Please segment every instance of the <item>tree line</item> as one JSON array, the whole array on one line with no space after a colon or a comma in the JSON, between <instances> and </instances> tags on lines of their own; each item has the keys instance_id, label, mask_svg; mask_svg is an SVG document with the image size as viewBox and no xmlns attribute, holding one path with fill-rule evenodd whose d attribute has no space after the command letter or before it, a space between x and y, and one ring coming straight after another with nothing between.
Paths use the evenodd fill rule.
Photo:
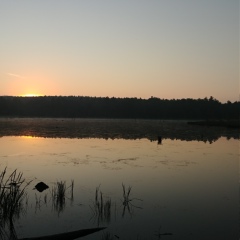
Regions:
<instances>
[{"instance_id":1,"label":"tree line","mask_svg":"<svg viewBox=\"0 0 240 240\"><path fill-rule=\"evenodd\" d=\"M171 99L171 100L152 97L148 99L134 98L121 98L73 96L50 96L28 97L4 96L0 96L0 117L41 117L64 118L124 118L133 119L137 118L142 119L239 119L240 107L240 101L223 103L212 97L200 99L193 99L189 98L185 99Z\"/></svg>"}]
</instances>

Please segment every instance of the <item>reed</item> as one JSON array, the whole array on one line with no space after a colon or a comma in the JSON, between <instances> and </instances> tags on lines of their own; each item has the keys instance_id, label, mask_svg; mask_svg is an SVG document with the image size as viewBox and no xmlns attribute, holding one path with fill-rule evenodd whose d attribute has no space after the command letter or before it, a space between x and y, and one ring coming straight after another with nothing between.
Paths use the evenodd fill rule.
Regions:
<instances>
[{"instance_id":1,"label":"reed","mask_svg":"<svg viewBox=\"0 0 240 240\"><path fill-rule=\"evenodd\" d=\"M132 188L130 185L126 191L126 187L125 186L122 182L123 194L123 205L127 205L131 200L132 202L132 199L129 199L130 193Z\"/></svg>"},{"instance_id":2,"label":"reed","mask_svg":"<svg viewBox=\"0 0 240 240\"><path fill-rule=\"evenodd\" d=\"M74 197L73 191L74 189L74 181L72 178L70 186L67 188L70 188L70 196L71 194L70 199L73 203Z\"/></svg>"},{"instance_id":3,"label":"reed","mask_svg":"<svg viewBox=\"0 0 240 240\"><path fill-rule=\"evenodd\" d=\"M59 181L61 182L56 182L52 189L52 201L54 209L55 210L59 213L63 211L65 207L66 189L66 182L64 181Z\"/></svg>"},{"instance_id":4,"label":"reed","mask_svg":"<svg viewBox=\"0 0 240 240\"><path fill-rule=\"evenodd\" d=\"M38 196L35 192L35 211L36 213L38 208L40 211L41 205L41 201L42 203L41 196L42 195Z\"/></svg>"},{"instance_id":5,"label":"reed","mask_svg":"<svg viewBox=\"0 0 240 240\"><path fill-rule=\"evenodd\" d=\"M106 200L103 199L103 194L100 190L100 186L99 185L96 189L95 194L95 201L92 207L90 205L90 207L92 210L95 217L98 221L98 223L103 222L110 222L111 216L111 210L112 206L111 199L109 198Z\"/></svg>"},{"instance_id":6,"label":"reed","mask_svg":"<svg viewBox=\"0 0 240 240\"><path fill-rule=\"evenodd\" d=\"M59 201L63 201L65 200L66 192L66 182L60 181L61 182L57 182L57 197Z\"/></svg>"},{"instance_id":7,"label":"reed","mask_svg":"<svg viewBox=\"0 0 240 240\"><path fill-rule=\"evenodd\" d=\"M131 216L133 213L133 208L137 208L141 209L143 208L132 204L132 201L135 200L142 201L141 199L135 198L131 198L130 200L130 195L132 188L130 185L126 190L126 187L125 186L122 182L123 196L123 202L122 202L124 207L123 208L122 217L124 217L126 209L127 209L128 212Z\"/></svg>"},{"instance_id":8,"label":"reed","mask_svg":"<svg viewBox=\"0 0 240 240\"><path fill-rule=\"evenodd\" d=\"M3 219L8 220L12 220L14 216L18 216L20 213L23 207L23 199L28 196L27 195L25 191L27 187L32 181L26 182L24 178L23 180L23 175L21 172L17 172L17 170L15 170L8 176L10 177L6 177L7 168L5 166L5 169L1 172L0 177L0 218Z\"/></svg>"},{"instance_id":9,"label":"reed","mask_svg":"<svg viewBox=\"0 0 240 240\"><path fill-rule=\"evenodd\" d=\"M74 180L72 178L71 182L71 186L70 184L71 190L71 195L73 199L73 194L74 184Z\"/></svg>"},{"instance_id":10,"label":"reed","mask_svg":"<svg viewBox=\"0 0 240 240\"><path fill-rule=\"evenodd\" d=\"M104 204L104 218L108 220L108 222L110 222L111 216L111 199L108 199Z\"/></svg>"},{"instance_id":11,"label":"reed","mask_svg":"<svg viewBox=\"0 0 240 240\"><path fill-rule=\"evenodd\" d=\"M14 219L19 219L21 215L25 212L26 208L23 206L27 206L28 202L28 197L26 191L26 187L33 181L26 182L23 178L23 174L14 170L7 178L7 167L0 173L0 239L6 240L11 239L17 239L15 230L13 225Z\"/></svg>"},{"instance_id":12,"label":"reed","mask_svg":"<svg viewBox=\"0 0 240 240\"><path fill-rule=\"evenodd\" d=\"M44 204L47 205L47 194L45 194L44 197Z\"/></svg>"}]
</instances>

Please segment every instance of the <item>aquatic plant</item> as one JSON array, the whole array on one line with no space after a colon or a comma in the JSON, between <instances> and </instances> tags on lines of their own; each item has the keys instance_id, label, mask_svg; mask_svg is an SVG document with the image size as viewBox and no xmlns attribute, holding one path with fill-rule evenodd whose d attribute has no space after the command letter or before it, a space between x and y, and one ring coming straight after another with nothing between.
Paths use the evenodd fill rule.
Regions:
<instances>
[{"instance_id":1,"label":"aquatic plant","mask_svg":"<svg viewBox=\"0 0 240 240\"><path fill-rule=\"evenodd\" d=\"M68 187L71 189L71 200L72 202L74 198L73 193L74 185L74 181L72 178L71 183L72 184Z\"/></svg>"},{"instance_id":2,"label":"aquatic plant","mask_svg":"<svg viewBox=\"0 0 240 240\"><path fill-rule=\"evenodd\" d=\"M0 218L3 219L7 219L5 220L11 219L15 216L19 215L22 208L23 199L27 196L25 191L27 186L33 181L26 182L23 178L23 175L20 171L18 174L17 170L15 170L10 174L8 178L6 178L6 174L7 168L6 168L1 172L0 177Z\"/></svg>"},{"instance_id":3,"label":"aquatic plant","mask_svg":"<svg viewBox=\"0 0 240 240\"><path fill-rule=\"evenodd\" d=\"M126 208L131 216L133 212L133 208L131 207L143 209L140 207L136 206L131 203L131 201L136 200L142 201L141 199L135 198L131 198L130 200L130 195L132 188L130 185L127 190L125 186L122 182L123 195L123 199L122 203L124 207L123 208L122 217L124 217Z\"/></svg>"},{"instance_id":4,"label":"aquatic plant","mask_svg":"<svg viewBox=\"0 0 240 240\"><path fill-rule=\"evenodd\" d=\"M23 174L14 170L7 178L7 166L5 168L0 174L0 220L1 224L0 227L0 235L1 239L17 239L14 228L13 223L14 218L19 218L21 214L25 211L24 204L24 198L26 199L25 203L27 206L28 200L27 195L25 191L27 187L32 181L26 182L23 178Z\"/></svg>"},{"instance_id":5,"label":"aquatic plant","mask_svg":"<svg viewBox=\"0 0 240 240\"><path fill-rule=\"evenodd\" d=\"M44 202L46 206L47 204L47 194L45 194L44 197Z\"/></svg>"},{"instance_id":6,"label":"aquatic plant","mask_svg":"<svg viewBox=\"0 0 240 240\"><path fill-rule=\"evenodd\" d=\"M122 182L123 194L123 205L127 205L131 200L132 202L132 199L129 199L129 196L132 188L133 187L129 186L127 191L126 188L124 184Z\"/></svg>"},{"instance_id":7,"label":"aquatic plant","mask_svg":"<svg viewBox=\"0 0 240 240\"><path fill-rule=\"evenodd\" d=\"M59 213L63 211L65 207L66 189L66 182L64 181L59 181L61 182L56 182L52 189L52 201L54 209L55 210Z\"/></svg>"},{"instance_id":8,"label":"aquatic plant","mask_svg":"<svg viewBox=\"0 0 240 240\"><path fill-rule=\"evenodd\" d=\"M97 218L98 222L98 225L101 221L110 222L111 216L111 206L112 208L111 198L109 198L106 200L103 199L103 194L100 190L100 185L96 188L95 195L95 201L92 207L90 205L90 209L91 208L95 218Z\"/></svg>"}]
</instances>

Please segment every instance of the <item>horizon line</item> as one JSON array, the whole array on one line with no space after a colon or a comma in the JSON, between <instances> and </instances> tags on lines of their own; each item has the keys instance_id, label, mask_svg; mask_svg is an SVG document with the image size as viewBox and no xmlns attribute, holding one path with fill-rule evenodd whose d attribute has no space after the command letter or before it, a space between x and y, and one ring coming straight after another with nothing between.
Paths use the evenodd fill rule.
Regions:
<instances>
[{"instance_id":1,"label":"horizon line","mask_svg":"<svg viewBox=\"0 0 240 240\"><path fill-rule=\"evenodd\" d=\"M130 99L147 100L151 99L168 100L204 100L204 99L217 101L221 103L226 103L230 102L231 103L240 102L240 99L235 101L227 100L226 101L226 102L219 101L219 100L212 96L208 97L207 96L203 98L197 97L199 98L189 98L191 97L183 98L163 98L152 96L148 98L136 97L120 97L110 96L112 97L106 96L93 96L75 95L43 95L38 94L34 95L0 95L0 97L15 97L28 98L32 98L51 97L77 97L96 98L100 98L119 99Z\"/></svg>"}]
</instances>

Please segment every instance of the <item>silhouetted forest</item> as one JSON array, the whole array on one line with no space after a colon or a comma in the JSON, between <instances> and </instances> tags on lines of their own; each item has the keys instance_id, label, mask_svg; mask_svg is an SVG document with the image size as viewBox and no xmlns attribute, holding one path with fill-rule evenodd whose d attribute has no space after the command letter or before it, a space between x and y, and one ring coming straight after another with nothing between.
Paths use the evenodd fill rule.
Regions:
<instances>
[{"instance_id":1,"label":"silhouetted forest","mask_svg":"<svg viewBox=\"0 0 240 240\"><path fill-rule=\"evenodd\" d=\"M64 118L113 118L144 119L238 119L240 111L240 102L233 102L222 103L213 97L201 99L175 99L169 100L152 97L148 99L134 98L122 98L71 96L52 96L28 97L0 96L0 117L41 117Z\"/></svg>"}]
</instances>

